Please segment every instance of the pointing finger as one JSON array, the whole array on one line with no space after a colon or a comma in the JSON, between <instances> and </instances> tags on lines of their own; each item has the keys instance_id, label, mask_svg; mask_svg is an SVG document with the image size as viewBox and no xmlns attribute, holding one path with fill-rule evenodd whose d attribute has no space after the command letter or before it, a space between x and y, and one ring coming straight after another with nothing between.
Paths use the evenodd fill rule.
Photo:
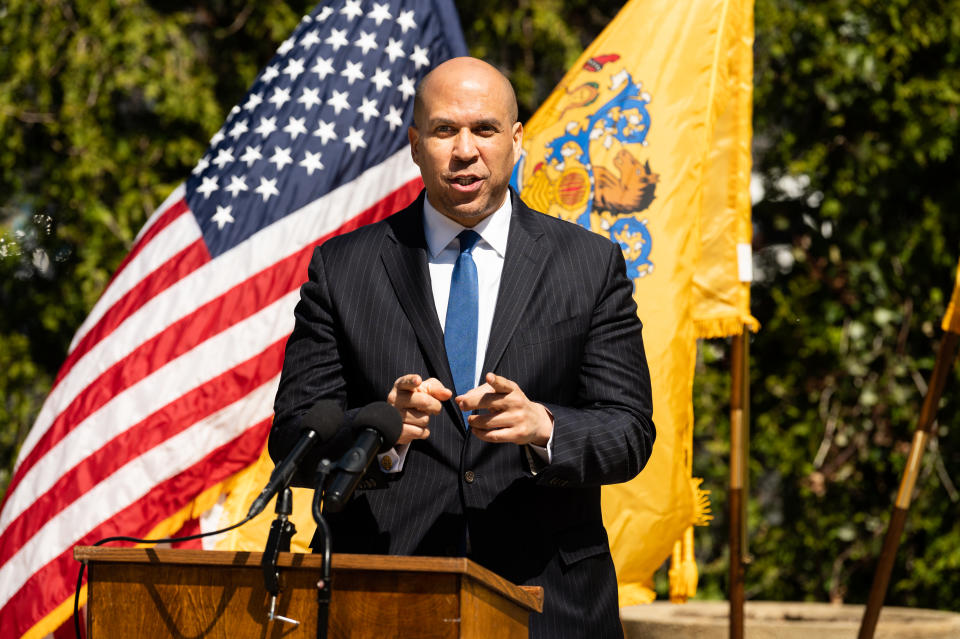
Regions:
<instances>
[{"instance_id":1,"label":"pointing finger","mask_svg":"<svg viewBox=\"0 0 960 639\"><path fill-rule=\"evenodd\" d=\"M416 374L410 374L399 377L394 383L394 387L400 390L412 391L417 389L417 388L422 382L422 378Z\"/></svg>"},{"instance_id":2,"label":"pointing finger","mask_svg":"<svg viewBox=\"0 0 960 639\"><path fill-rule=\"evenodd\" d=\"M478 408L483 398L493 390L489 384L483 384L466 392L456 398L455 401L462 410L474 410Z\"/></svg>"},{"instance_id":3,"label":"pointing finger","mask_svg":"<svg viewBox=\"0 0 960 639\"><path fill-rule=\"evenodd\" d=\"M518 388L516 383L504 377L488 372L484 380L493 388L494 392L507 394Z\"/></svg>"},{"instance_id":4,"label":"pointing finger","mask_svg":"<svg viewBox=\"0 0 960 639\"><path fill-rule=\"evenodd\" d=\"M417 390L430 395L437 400L444 401L450 398L453 394L451 390L443 386L442 382L435 378L429 378L418 385Z\"/></svg>"}]
</instances>

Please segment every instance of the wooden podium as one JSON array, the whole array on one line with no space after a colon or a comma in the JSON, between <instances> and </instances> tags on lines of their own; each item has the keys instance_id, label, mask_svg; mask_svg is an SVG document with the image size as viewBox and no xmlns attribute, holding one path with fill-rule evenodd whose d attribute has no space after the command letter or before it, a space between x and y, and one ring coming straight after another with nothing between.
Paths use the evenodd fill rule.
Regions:
<instances>
[{"instance_id":1,"label":"wooden podium","mask_svg":"<svg viewBox=\"0 0 960 639\"><path fill-rule=\"evenodd\" d=\"M275 614L300 621L299 625L268 619L269 600L260 564L262 553L141 548L76 547L73 556L88 565L87 631L89 639L104 639L120 637L244 639L248 637L296 639L317 637L317 582L321 574L321 555L281 553L278 560L281 588ZM332 590L328 629L328 639L453 638L526 638L529 613L542 611L543 588L518 587L465 558L413 557L339 554L332 557Z\"/></svg>"}]
</instances>

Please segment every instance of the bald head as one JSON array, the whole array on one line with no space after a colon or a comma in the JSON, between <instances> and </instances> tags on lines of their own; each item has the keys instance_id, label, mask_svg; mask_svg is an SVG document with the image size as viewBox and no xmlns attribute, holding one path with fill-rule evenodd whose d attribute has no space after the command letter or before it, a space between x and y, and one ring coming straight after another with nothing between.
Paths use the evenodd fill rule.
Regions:
<instances>
[{"instance_id":1,"label":"bald head","mask_svg":"<svg viewBox=\"0 0 960 639\"><path fill-rule=\"evenodd\" d=\"M426 102L432 92L453 88L455 90L458 85L482 89L492 102L503 108L509 116L509 124L516 122L518 117L518 108L515 92L509 80L497 69L483 60L470 57L460 57L445 61L429 72L421 81L417 87L414 100L414 126L422 129Z\"/></svg>"},{"instance_id":2,"label":"bald head","mask_svg":"<svg viewBox=\"0 0 960 639\"><path fill-rule=\"evenodd\" d=\"M506 203L511 171L521 154L523 126L517 119L517 102L512 86L498 70L483 61L472 58L456 58L443 63L426 75L417 88L414 111L414 123L408 130L412 158L420 169L429 202L439 211L463 226L472 227Z\"/></svg>"}]
</instances>

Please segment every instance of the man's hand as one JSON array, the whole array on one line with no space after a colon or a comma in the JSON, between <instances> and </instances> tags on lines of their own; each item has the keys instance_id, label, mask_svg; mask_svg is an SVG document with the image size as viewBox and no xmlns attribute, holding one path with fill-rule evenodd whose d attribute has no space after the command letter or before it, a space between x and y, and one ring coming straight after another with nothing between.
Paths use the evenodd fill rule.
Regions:
<instances>
[{"instance_id":1,"label":"man's hand","mask_svg":"<svg viewBox=\"0 0 960 639\"><path fill-rule=\"evenodd\" d=\"M534 444L540 446L546 446L553 432L553 418L543 405L530 401L516 383L506 378L487 372L485 379L485 383L459 396L455 400L462 411L485 410L484 414L474 414L469 417L470 431L481 440L494 443Z\"/></svg>"},{"instance_id":2,"label":"man's hand","mask_svg":"<svg viewBox=\"0 0 960 639\"><path fill-rule=\"evenodd\" d=\"M425 439L430 435L429 425L430 416L438 414L442 408L441 402L448 400L454 394L435 378L424 380L417 374L408 374L397 379L387 398L387 402L395 407L400 413L403 424L402 433L396 444L405 444L416 439Z\"/></svg>"}]
</instances>

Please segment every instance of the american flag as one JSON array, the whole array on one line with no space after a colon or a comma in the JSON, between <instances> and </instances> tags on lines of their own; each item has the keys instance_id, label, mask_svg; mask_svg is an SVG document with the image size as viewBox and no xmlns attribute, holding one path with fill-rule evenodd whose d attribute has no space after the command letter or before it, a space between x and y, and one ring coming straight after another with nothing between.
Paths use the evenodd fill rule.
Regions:
<instances>
[{"instance_id":1,"label":"american flag","mask_svg":"<svg viewBox=\"0 0 960 639\"><path fill-rule=\"evenodd\" d=\"M336 0L320 5L299 24L230 115L187 180L153 214L97 304L77 332L56 382L21 450L0 514L0 626L5 636L46 633L68 618L78 569L71 548L113 535L143 536L205 490L254 462L265 445L287 336L293 330L293 310L313 247L327 238L384 217L412 201L422 185L406 144L416 83L438 62L467 53L456 12L449 0Z\"/></svg>"}]
</instances>

